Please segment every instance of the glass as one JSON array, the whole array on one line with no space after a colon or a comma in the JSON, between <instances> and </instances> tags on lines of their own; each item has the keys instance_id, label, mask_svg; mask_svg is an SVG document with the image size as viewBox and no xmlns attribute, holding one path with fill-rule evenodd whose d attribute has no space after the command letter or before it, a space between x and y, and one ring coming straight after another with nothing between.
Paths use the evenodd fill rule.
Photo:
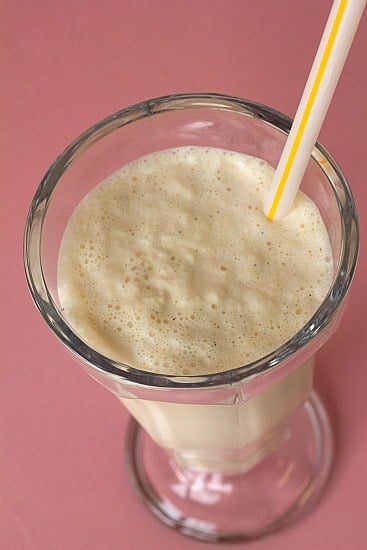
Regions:
<instances>
[{"instance_id":1,"label":"glass","mask_svg":"<svg viewBox=\"0 0 367 550\"><path fill-rule=\"evenodd\" d=\"M333 252L334 268L333 284L323 302L308 323L286 343L265 357L234 370L201 376L168 376L142 371L109 359L92 348L75 333L62 313L57 292L57 265L60 243L67 223L76 205L92 188L126 163L154 151L186 145L217 147L257 156L276 166L291 124L290 119L268 107L247 100L216 94L187 94L158 98L137 104L108 117L85 132L58 157L41 182L31 206L25 231L25 264L28 283L35 303L50 328L91 376L111 391L125 406L132 416L127 436L126 455L128 471L135 489L146 504L162 521L185 534L208 541L251 540L286 525L315 502L327 479L333 454L333 440L327 415L322 404L312 388L314 353L328 340L338 325L356 264L358 245L358 222L352 194L339 167L323 147L317 143L302 183L302 188L318 206L328 232Z\"/></svg>"}]
</instances>

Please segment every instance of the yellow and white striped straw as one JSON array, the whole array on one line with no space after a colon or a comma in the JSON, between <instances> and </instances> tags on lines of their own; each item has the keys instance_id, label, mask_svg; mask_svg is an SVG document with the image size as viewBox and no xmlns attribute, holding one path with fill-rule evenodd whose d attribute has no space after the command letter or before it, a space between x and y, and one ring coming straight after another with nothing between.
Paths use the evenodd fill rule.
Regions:
<instances>
[{"instance_id":1,"label":"yellow and white striped straw","mask_svg":"<svg viewBox=\"0 0 367 550\"><path fill-rule=\"evenodd\" d=\"M347 56L367 0L336 0L333 4L321 41L292 126L264 204L264 213L271 220L279 220L286 216L290 210L308 163Z\"/></svg>"}]
</instances>

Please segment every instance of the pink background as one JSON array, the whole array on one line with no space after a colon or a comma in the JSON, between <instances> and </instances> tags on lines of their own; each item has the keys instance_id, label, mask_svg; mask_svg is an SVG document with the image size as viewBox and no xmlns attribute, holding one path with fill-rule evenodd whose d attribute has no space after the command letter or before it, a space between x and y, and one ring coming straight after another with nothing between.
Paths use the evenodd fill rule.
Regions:
<instances>
[{"instance_id":1,"label":"pink background","mask_svg":"<svg viewBox=\"0 0 367 550\"><path fill-rule=\"evenodd\" d=\"M1 147L1 314L1 390L0 547L5 550L159 549L173 547L178 550L209 548L164 528L139 502L130 487L123 461L124 436L128 415L114 398L80 370L44 324L30 299L22 268L22 234L27 211L39 181L54 158L75 137L94 122L123 107L148 98L176 92L215 91L250 98L293 115L332 2L324 0L124 0L3 0L1 4ZM367 423L365 410L367 386L366 283L367 275L366 212L366 158L367 18L365 14L322 131L321 140L343 167L351 184L359 208L362 234L359 268L350 296L349 307L338 333L319 354L316 384L329 410L336 433L337 452L331 480L317 507L304 519L281 533L246 546L257 550L282 549L358 550L366 547Z\"/></svg>"}]
</instances>

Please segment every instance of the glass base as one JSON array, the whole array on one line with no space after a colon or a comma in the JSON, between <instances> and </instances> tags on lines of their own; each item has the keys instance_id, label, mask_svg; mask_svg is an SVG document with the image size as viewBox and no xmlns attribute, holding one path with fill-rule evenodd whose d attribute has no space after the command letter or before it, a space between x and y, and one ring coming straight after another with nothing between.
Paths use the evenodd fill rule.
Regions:
<instances>
[{"instance_id":1,"label":"glass base","mask_svg":"<svg viewBox=\"0 0 367 550\"><path fill-rule=\"evenodd\" d=\"M186 535L199 539L214 542L254 540L281 528L294 521L316 501L329 475L333 452L333 439L328 416L318 396L312 391L309 400L295 412L278 447L265 457L261 462L245 473L235 474L224 474L216 472L196 471L181 468L165 450L156 445L135 420L131 419L127 434L126 458L130 478L135 489L145 504L165 524Z\"/></svg>"}]
</instances>

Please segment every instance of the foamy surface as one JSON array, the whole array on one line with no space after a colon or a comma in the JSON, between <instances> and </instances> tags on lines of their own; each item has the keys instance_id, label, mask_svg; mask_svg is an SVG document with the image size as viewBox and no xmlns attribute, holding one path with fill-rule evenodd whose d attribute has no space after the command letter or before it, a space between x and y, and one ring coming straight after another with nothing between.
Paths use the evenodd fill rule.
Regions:
<instances>
[{"instance_id":1,"label":"foamy surface","mask_svg":"<svg viewBox=\"0 0 367 550\"><path fill-rule=\"evenodd\" d=\"M161 373L182 375L218 372L238 367L263 356L283 344L308 321L323 299L332 281L332 259L329 239L317 207L302 193L298 193L292 212L282 222L271 222L264 217L261 206L275 170L262 160L221 149L185 147L155 153L126 165L94 189L77 207L66 229L59 255L58 278L59 297L65 316L82 339L108 357L141 369Z\"/></svg>"}]
</instances>

